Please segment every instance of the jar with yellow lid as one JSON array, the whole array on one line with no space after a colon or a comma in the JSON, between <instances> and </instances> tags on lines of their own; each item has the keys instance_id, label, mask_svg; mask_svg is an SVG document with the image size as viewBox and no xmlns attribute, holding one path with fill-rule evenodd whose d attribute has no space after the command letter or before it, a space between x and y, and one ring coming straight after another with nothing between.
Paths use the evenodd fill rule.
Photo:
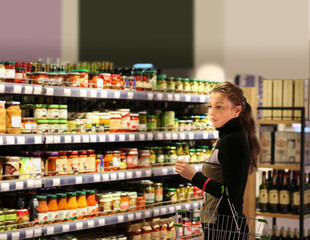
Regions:
<instances>
[{"instance_id":1,"label":"jar with yellow lid","mask_svg":"<svg viewBox=\"0 0 310 240\"><path fill-rule=\"evenodd\" d=\"M176 148L175 146L171 146L167 148L166 151L165 160L168 164L166 165L173 165L175 164L177 160L177 155Z\"/></svg>"},{"instance_id":2,"label":"jar with yellow lid","mask_svg":"<svg viewBox=\"0 0 310 240\"><path fill-rule=\"evenodd\" d=\"M184 160L184 159L183 144L179 142L177 142L176 145L177 159L178 160Z\"/></svg>"},{"instance_id":3,"label":"jar with yellow lid","mask_svg":"<svg viewBox=\"0 0 310 240\"><path fill-rule=\"evenodd\" d=\"M20 104L20 102L7 102L6 115L6 128L7 128L6 132L10 134L21 134L21 110L19 106Z\"/></svg>"},{"instance_id":4,"label":"jar with yellow lid","mask_svg":"<svg viewBox=\"0 0 310 240\"><path fill-rule=\"evenodd\" d=\"M146 205L153 204L155 201L155 189L152 181L146 180L143 183L143 191L145 198Z\"/></svg>"},{"instance_id":5,"label":"jar with yellow lid","mask_svg":"<svg viewBox=\"0 0 310 240\"><path fill-rule=\"evenodd\" d=\"M196 149L197 162L203 162L204 158L203 160L203 150L201 149Z\"/></svg>"}]
</instances>

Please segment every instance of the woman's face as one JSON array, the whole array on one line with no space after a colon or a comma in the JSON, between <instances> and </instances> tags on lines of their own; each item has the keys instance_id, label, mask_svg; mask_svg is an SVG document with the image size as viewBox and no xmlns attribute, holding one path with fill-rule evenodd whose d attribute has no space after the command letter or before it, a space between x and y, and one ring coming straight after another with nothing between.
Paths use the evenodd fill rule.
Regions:
<instances>
[{"instance_id":1,"label":"woman's face","mask_svg":"<svg viewBox=\"0 0 310 240\"><path fill-rule=\"evenodd\" d=\"M238 117L241 110L241 106L234 106L230 100L229 101L228 97L221 93L211 93L208 105L208 111L212 124L214 128L219 128L226 124L228 121L236 117Z\"/></svg>"}]
</instances>

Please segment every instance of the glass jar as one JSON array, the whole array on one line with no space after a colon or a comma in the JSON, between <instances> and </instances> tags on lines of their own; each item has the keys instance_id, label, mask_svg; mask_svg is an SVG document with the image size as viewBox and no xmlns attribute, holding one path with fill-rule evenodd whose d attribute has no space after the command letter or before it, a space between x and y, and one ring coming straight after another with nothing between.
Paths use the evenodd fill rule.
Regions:
<instances>
[{"instance_id":1,"label":"glass jar","mask_svg":"<svg viewBox=\"0 0 310 240\"><path fill-rule=\"evenodd\" d=\"M23 228L30 227L29 220L30 222L29 210L27 209L20 209L16 211L17 218L16 219L18 228Z\"/></svg>"},{"instance_id":2,"label":"glass jar","mask_svg":"<svg viewBox=\"0 0 310 240\"><path fill-rule=\"evenodd\" d=\"M47 108L47 119L52 120L59 119L59 105L48 105Z\"/></svg>"},{"instance_id":3,"label":"glass jar","mask_svg":"<svg viewBox=\"0 0 310 240\"><path fill-rule=\"evenodd\" d=\"M122 77L118 74L111 74L111 88L114 89L124 89L124 85L122 79Z\"/></svg>"},{"instance_id":4,"label":"glass jar","mask_svg":"<svg viewBox=\"0 0 310 240\"><path fill-rule=\"evenodd\" d=\"M163 200L163 184L161 183L154 183L155 193L155 202L162 202Z\"/></svg>"},{"instance_id":5,"label":"glass jar","mask_svg":"<svg viewBox=\"0 0 310 240\"><path fill-rule=\"evenodd\" d=\"M59 132L59 120L48 120L48 126L50 134L58 134Z\"/></svg>"},{"instance_id":6,"label":"glass jar","mask_svg":"<svg viewBox=\"0 0 310 240\"><path fill-rule=\"evenodd\" d=\"M201 131L206 130L207 130L206 116L201 116L199 117L200 119L199 118L200 124L200 129Z\"/></svg>"},{"instance_id":7,"label":"glass jar","mask_svg":"<svg viewBox=\"0 0 310 240\"><path fill-rule=\"evenodd\" d=\"M165 161L165 157L164 152L162 147L155 147L156 162L156 166L158 167L163 166L163 165Z\"/></svg>"},{"instance_id":8,"label":"glass jar","mask_svg":"<svg viewBox=\"0 0 310 240\"><path fill-rule=\"evenodd\" d=\"M191 91L193 94L197 94L198 93L198 89L199 85L197 80L195 79L190 79Z\"/></svg>"},{"instance_id":9,"label":"glass jar","mask_svg":"<svg viewBox=\"0 0 310 240\"><path fill-rule=\"evenodd\" d=\"M100 73L99 75L99 79L100 77L103 81L103 88L106 89L110 89L111 87L111 74L109 73Z\"/></svg>"},{"instance_id":10,"label":"glass jar","mask_svg":"<svg viewBox=\"0 0 310 240\"><path fill-rule=\"evenodd\" d=\"M87 208L86 193L87 192L82 191L82 192L80 191L75 192L77 193L77 201L78 219L86 219L87 217L88 212Z\"/></svg>"},{"instance_id":11,"label":"glass jar","mask_svg":"<svg viewBox=\"0 0 310 240\"><path fill-rule=\"evenodd\" d=\"M191 84L188 78L184 78L182 79L183 83L183 92L186 93L190 93L192 92L191 85Z\"/></svg>"},{"instance_id":12,"label":"glass jar","mask_svg":"<svg viewBox=\"0 0 310 240\"><path fill-rule=\"evenodd\" d=\"M156 120L156 116L154 115L147 115L147 131L155 131L157 128Z\"/></svg>"},{"instance_id":13,"label":"glass jar","mask_svg":"<svg viewBox=\"0 0 310 240\"><path fill-rule=\"evenodd\" d=\"M4 212L4 221L15 220L17 219L17 213L16 209L5 209Z\"/></svg>"},{"instance_id":14,"label":"glass jar","mask_svg":"<svg viewBox=\"0 0 310 240\"><path fill-rule=\"evenodd\" d=\"M130 130L130 109L118 109L116 110L120 113L121 117L122 126L121 131L124 132L129 132Z\"/></svg>"},{"instance_id":15,"label":"glass jar","mask_svg":"<svg viewBox=\"0 0 310 240\"><path fill-rule=\"evenodd\" d=\"M165 131L173 131L174 129L175 112L173 111L165 111L163 114L163 119L162 124L164 132Z\"/></svg>"},{"instance_id":16,"label":"glass jar","mask_svg":"<svg viewBox=\"0 0 310 240\"><path fill-rule=\"evenodd\" d=\"M79 160L78 167L79 165L78 172L79 174L83 174L83 173L87 172L87 151L85 150L82 150L78 151Z\"/></svg>"},{"instance_id":17,"label":"glass jar","mask_svg":"<svg viewBox=\"0 0 310 240\"><path fill-rule=\"evenodd\" d=\"M186 197L186 191L187 191L185 186L183 185L185 184L179 184L178 188L176 189L177 193L177 197L178 201L183 202L185 201Z\"/></svg>"},{"instance_id":18,"label":"glass jar","mask_svg":"<svg viewBox=\"0 0 310 240\"><path fill-rule=\"evenodd\" d=\"M176 118L174 120L174 130L172 131L179 131L179 120L180 119Z\"/></svg>"},{"instance_id":19,"label":"glass jar","mask_svg":"<svg viewBox=\"0 0 310 240\"><path fill-rule=\"evenodd\" d=\"M147 112L145 111L141 111L143 112L139 112L139 131L141 132L145 132L147 129Z\"/></svg>"},{"instance_id":20,"label":"glass jar","mask_svg":"<svg viewBox=\"0 0 310 240\"><path fill-rule=\"evenodd\" d=\"M120 198L120 211L123 212L127 211L129 210L130 202L129 204L130 199L129 198L128 193L121 193Z\"/></svg>"},{"instance_id":21,"label":"glass jar","mask_svg":"<svg viewBox=\"0 0 310 240\"><path fill-rule=\"evenodd\" d=\"M43 134L48 134L50 133L49 126L49 120L37 120L37 125L38 133Z\"/></svg>"},{"instance_id":22,"label":"glass jar","mask_svg":"<svg viewBox=\"0 0 310 240\"><path fill-rule=\"evenodd\" d=\"M46 152L46 156L47 156L46 160L47 162L48 176L53 176L58 175L59 171L59 166L57 165L59 157L58 156L58 152Z\"/></svg>"},{"instance_id":23,"label":"glass jar","mask_svg":"<svg viewBox=\"0 0 310 240\"><path fill-rule=\"evenodd\" d=\"M139 158L139 168L150 168L150 150L138 150Z\"/></svg>"},{"instance_id":24,"label":"glass jar","mask_svg":"<svg viewBox=\"0 0 310 240\"><path fill-rule=\"evenodd\" d=\"M22 118L22 122L21 133L24 134L33 134L37 133L37 123L34 118Z\"/></svg>"},{"instance_id":25,"label":"glass jar","mask_svg":"<svg viewBox=\"0 0 310 240\"><path fill-rule=\"evenodd\" d=\"M130 114L130 127L129 127L131 132L138 132L139 130L139 114Z\"/></svg>"},{"instance_id":26,"label":"glass jar","mask_svg":"<svg viewBox=\"0 0 310 240\"><path fill-rule=\"evenodd\" d=\"M126 170L127 166L127 159L126 152L121 152L120 155L120 170Z\"/></svg>"},{"instance_id":27,"label":"glass jar","mask_svg":"<svg viewBox=\"0 0 310 240\"><path fill-rule=\"evenodd\" d=\"M0 82L3 82L3 79L5 79L5 66L3 61L0 61Z\"/></svg>"},{"instance_id":28,"label":"glass jar","mask_svg":"<svg viewBox=\"0 0 310 240\"><path fill-rule=\"evenodd\" d=\"M89 190L85 192L87 193L86 198L88 209L88 217L95 217L98 213L98 206L96 198L97 198L96 193L96 191L94 190Z\"/></svg>"},{"instance_id":29,"label":"glass jar","mask_svg":"<svg viewBox=\"0 0 310 240\"><path fill-rule=\"evenodd\" d=\"M192 130L193 126L193 121L191 120L185 120L185 131L192 131L193 129Z\"/></svg>"},{"instance_id":30,"label":"glass jar","mask_svg":"<svg viewBox=\"0 0 310 240\"><path fill-rule=\"evenodd\" d=\"M101 200L99 202L99 212L101 212L101 215L106 215L111 213L113 208L113 203L115 202L115 198L114 200L112 194L106 194L104 195L103 195Z\"/></svg>"},{"instance_id":31,"label":"glass jar","mask_svg":"<svg viewBox=\"0 0 310 240\"><path fill-rule=\"evenodd\" d=\"M15 76L15 62L6 61L5 63L4 61L5 71L5 82L14 82Z\"/></svg>"},{"instance_id":32,"label":"glass jar","mask_svg":"<svg viewBox=\"0 0 310 240\"><path fill-rule=\"evenodd\" d=\"M173 77L169 77L167 80L167 91L170 92L175 92L175 82Z\"/></svg>"},{"instance_id":33,"label":"glass jar","mask_svg":"<svg viewBox=\"0 0 310 240\"><path fill-rule=\"evenodd\" d=\"M56 165L58 165L58 167L56 166L57 171L58 175L66 175L68 170L67 168L68 168L67 163L68 159L67 156L67 152L63 151L59 151L58 154L59 158L56 161Z\"/></svg>"},{"instance_id":34,"label":"glass jar","mask_svg":"<svg viewBox=\"0 0 310 240\"><path fill-rule=\"evenodd\" d=\"M128 192L129 200L129 211L135 211L137 207L137 192Z\"/></svg>"},{"instance_id":35,"label":"glass jar","mask_svg":"<svg viewBox=\"0 0 310 240\"><path fill-rule=\"evenodd\" d=\"M37 196L38 204L38 222L41 224L47 223L48 221L48 212L47 197L45 196Z\"/></svg>"},{"instance_id":36,"label":"glass jar","mask_svg":"<svg viewBox=\"0 0 310 240\"><path fill-rule=\"evenodd\" d=\"M12 82L17 83L26 83L26 69L22 67L16 67L15 70L15 80Z\"/></svg>"},{"instance_id":37,"label":"glass jar","mask_svg":"<svg viewBox=\"0 0 310 240\"><path fill-rule=\"evenodd\" d=\"M147 78L146 81L145 90L149 91L153 91L151 90L156 89L157 83L157 81L156 70L145 70L144 73L145 74Z\"/></svg>"},{"instance_id":38,"label":"glass jar","mask_svg":"<svg viewBox=\"0 0 310 240\"><path fill-rule=\"evenodd\" d=\"M177 197L176 188L169 188L165 190L164 201L168 201L172 203L176 203L177 201Z\"/></svg>"},{"instance_id":39,"label":"glass jar","mask_svg":"<svg viewBox=\"0 0 310 240\"><path fill-rule=\"evenodd\" d=\"M80 87L87 88L88 88L88 80L89 82L88 75L88 70L86 69L76 69L78 70L74 70L71 72L75 72L79 74L80 76Z\"/></svg>"},{"instance_id":40,"label":"glass jar","mask_svg":"<svg viewBox=\"0 0 310 240\"><path fill-rule=\"evenodd\" d=\"M184 160L184 159L183 144L179 142L178 143L177 141L176 146L177 160Z\"/></svg>"},{"instance_id":41,"label":"glass jar","mask_svg":"<svg viewBox=\"0 0 310 240\"><path fill-rule=\"evenodd\" d=\"M59 129L59 133L62 134L66 134L68 132L67 127L67 120L58 120Z\"/></svg>"},{"instance_id":42,"label":"glass jar","mask_svg":"<svg viewBox=\"0 0 310 240\"><path fill-rule=\"evenodd\" d=\"M6 132L6 116L5 101L0 101L0 134L5 134Z\"/></svg>"},{"instance_id":43,"label":"glass jar","mask_svg":"<svg viewBox=\"0 0 310 240\"><path fill-rule=\"evenodd\" d=\"M96 172L96 165L95 161L96 161L95 151L93 150L87 150L87 171L88 173L92 173Z\"/></svg>"},{"instance_id":44,"label":"glass jar","mask_svg":"<svg viewBox=\"0 0 310 240\"><path fill-rule=\"evenodd\" d=\"M144 85L142 79L143 72L141 71L133 71L133 75L134 81L136 84L136 86L133 85L133 89L136 89L138 91L144 91Z\"/></svg>"},{"instance_id":45,"label":"glass jar","mask_svg":"<svg viewBox=\"0 0 310 240\"><path fill-rule=\"evenodd\" d=\"M37 120L43 119L47 119L47 105L43 104L35 104L34 107L34 118Z\"/></svg>"},{"instance_id":46,"label":"glass jar","mask_svg":"<svg viewBox=\"0 0 310 240\"><path fill-rule=\"evenodd\" d=\"M33 82L31 83L41 85L46 83L48 80L48 76L46 72L33 72L32 74L32 78Z\"/></svg>"},{"instance_id":47,"label":"glass jar","mask_svg":"<svg viewBox=\"0 0 310 240\"><path fill-rule=\"evenodd\" d=\"M144 184L143 189L144 187L144 194L146 205L153 204L155 201L155 189L152 181L147 180L142 184Z\"/></svg>"},{"instance_id":48,"label":"glass jar","mask_svg":"<svg viewBox=\"0 0 310 240\"><path fill-rule=\"evenodd\" d=\"M67 195L68 209L69 217L68 215L69 220L76 220L78 216L77 203L76 193L74 192L68 192Z\"/></svg>"},{"instance_id":49,"label":"glass jar","mask_svg":"<svg viewBox=\"0 0 310 240\"><path fill-rule=\"evenodd\" d=\"M150 165L153 166L156 164L156 158L155 147L149 147L150 153Z\"/></svg>"},{"instance_id":50,"label":"glass jar","mask_svg":"<svg viewBox=\"0 0 310 240\"><path fill-rule=\"evenodd\" d=\"M120 151L116 150L117 151L113 151L112 155L113 161L113 166L112 170L115 171L119 170L120 168Z\"/></svg>"},{"instance_id":51,"label":"glass jar","mask_svg":"<svg viewBox=\"0 0 310 240\"><path fill-rule=\"evenodd\" d=\"M186 129L186 121L184 120L179 120L179 131L185 131Z\"/></svg>"},{"instance_id":52,"label":"glass jar","mask_svg":"<svg viewBox=\"0 0 310 240\"><path fill-rule=\"evenodd\" d=\"M60 194L56 194L57 198L57 205L58 211L57 222L60 223L65 221L68 220L68 210L67 195L62 193L58 193Z\"/></svg>"},{"instance_id":53,"label":"glass jar","mask_svg":"<svg viewBox=\"0 0 310 240\"><path fill-rule=\"evenodd\" d=\"M112 171L113 169L113 151L107 151L104 157L104 172Z\"/></svg>"},{"instance_id":54,"label":"glass jar","mask_svg":"<svg viewBox=\"0 0 310 240\"><path fill-rule=\"evenodd\" d=\"M204 158L203 160L203 150L201 149L196 149L197 162L203 162Z\"/></svg>"},{"instance_id":55,"label":"glass jar","mask_svg":"<svg viewBox=\"0 0 310 240\"><path fill-rule=\"evenodd\" d=\"M6 128L7 128L6 132L9 134L21 134L21 110L19 106L20 104L20 102L7 102L6 115Z\"/></svg>"},{"instance_id":56,"label":"glass jar","mask_svg":"<svg viewBox=\"0 0 310 240\"><path fill-rule=\"evenodd\" d=\"M66 120L67 120L67 113L68 115L67 105L59 105L59 119Z\"/></svg>"},{"instance_id":57,"label":"glass jar","mask_svg":"<svg viewBox=\"0 0 310 240\"><path fill-rule=\"evenodd\" d=\"M48 79L47 81L47 85L52 86L60 86L60 81L58 77L58 73L54 72L50 72L48 73L47 74Z\"/></svg>"},{"instance_id":58,"label":"glass jar","mask_svg":"<svg viewBox=\"0 0 310 240\"><path fill-rule=\"evenodd\" d=\"M197 80L198 84L198 94L204 94L205 90L205 81L203 80Z\"/></svg>"},{"instance_id":59,"label":"glass jar","mask_svg":"<svg viewBox=\"0 0 310 240\"><path fill-rule=\"evenodd\" d=\"M141 210L145 209L146 204L146 200L145 197L143 193L139 193L137 199L137 206L136 210Z\"/></svg>"},{"instance_id":60,"label":"glass jar","mask_svg":"<svg viewBox=\"0 0 310 240\"><path fill-rule=\"evenodd\" d=\"M122 117L120 113L115 111L111 112L110 113L110 132L120 132L122 128Z\"/></svg>"},{"instance_id":61,"label":"glass jar","mask_svg":"<svg viewBox=\"0 0 310 240\"><path fill-rule=\"evenodd\" d=\"M19 179L29 179L30 177L31 169L30 158L28 157L21 157L20 160L20 175Z\"/></svg>"},{"instance_id":62,"label":"glass jar","mask_svg":"<svg viewBox=\"0 0 310 240\"><path fill-rule=\"evenodd\" d=\"M18 179L20 174L20 157L6 156L5 155L3 162L3 175L5 175L6 176L2 178L5 180L11 180Z\"/></svg>"},{"instance_id":63,"label":"glass jar","mask_svg":"<svg viewBox=\"0 0 310 240\"><path fill-rule=\"evenodd\" d=\"M182 78L174 78L175 84L175 92L180 93L184 92L183 91L183 83Z\"/></svg>"},{"instance_id":64,"label":"glass jar","mask_svg":"<svg viewBox=\"0 0 310 240\"><path fill-rule=\"evenodd\" d=\"M163 92L167 92L168 88L167 90L167 82L166 77L168 77L164 74L159 75L157 77L157 81L156 90L159 91Z\"/></svg>"},{"instance_id":65,"label":"glass jar","mask_svg":"<svg viewBox=\"0 0 310 240\"><path fill-rule=\"evenodd\" d=\"M168 164L169 165L174 165L176 162L177 158L176 147L174 146L170 146L172 147L167 148L166 157L165 155L165 160Z\"/></svg>"},{"instance_id":66,"label":"glass jar","mask_svg":"<svg viewBox=\"0 0 310 240\"><path fill-rule=\"evenodd\" d=\"M48 195L47 196L48 213L48 222L51 223L56 223L58 220L58 213L57 196L55 195L50 194Z\"/></svg>"},{"instance_id":67,"label":"glass jar","mask_svg":"<svg viewBox=\"0 0 310 240\"><path fill-rule=\"evenodd\" d=\"M79 162L78 151L70 151L66 154L68 154L68 159L67 164L68 174L76 174L78 173L79 165L78 166Z\"/></svg>"},{"instance_id":68,"label":"glass jar","mask_svg":"<svg viewBox=\"0 0 310 240\"><path fill-rule=\"evenodd\" d=\"M80 75L78 72L71 72L66 74L66 78L65 83L66 81L66 86L73 87L80 87L81 82Z\"/></svg>"},{"instance_id":69,"label":"glass jar","mask_svg":"<svg viewBox=\"0 0 310 240\"><path fill-rule=\"evenodd\" d=\"M120 192L115 192L117 193L113 193L112 196L112 203L111 201L112 207L112 213L116 213L120 211L120 194L121 196Z\"/></svg>"},{"instance_id":70,"label":"glass jar","mask_svg":"<svg viewBox=\"0 0 310 240\"><path fill-rule=\"evenodd\" d=\"M132 169L137 168L139 164L138 149L136 148L129 148L131 149L127 149L127 169Z\"/></svg>"},{"instance_id":71,"label":"glass jar","mask_svg":"<svg viewBox=\"0 0 310 240\"><path fill-rule=\"evenodd\" d=\"M196 149L190 149L190 162L197 162L197 160Z\"/></svg>"}]
</instances>

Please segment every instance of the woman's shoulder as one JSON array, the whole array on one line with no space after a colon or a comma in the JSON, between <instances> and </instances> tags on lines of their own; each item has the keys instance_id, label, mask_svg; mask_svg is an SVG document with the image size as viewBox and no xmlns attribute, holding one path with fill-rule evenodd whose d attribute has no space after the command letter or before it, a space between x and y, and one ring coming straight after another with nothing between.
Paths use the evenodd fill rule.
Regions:
<instances>
[{"instance_id":1,"label":"woman's shoulder","mask_svg":"<svg viewBox=\"0 0 310 240\"><path fill-rule=\"evenodd\" d=\"M243 144L247 143L247 139L244 133L240 132L236 132L234 133L230 133L226 135L221 139L220 140L220 144L223 145L228 145L226 144L232 145L239 144Z\"/></svg>"}]
</instances>

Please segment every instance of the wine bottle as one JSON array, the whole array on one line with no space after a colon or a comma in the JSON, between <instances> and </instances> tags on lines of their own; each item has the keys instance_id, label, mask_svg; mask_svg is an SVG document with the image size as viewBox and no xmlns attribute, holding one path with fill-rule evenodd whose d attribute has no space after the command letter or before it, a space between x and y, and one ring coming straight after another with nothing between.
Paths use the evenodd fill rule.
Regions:
<instances>
[{"instance_id":1,"label":"wine bottle","mask_svg":"<svg viewBox=\"0 0 310 240\"><path fill-rule=\"evenodd\" d=\"M294 232L290 229L292 228L288 227L288 232L287 230L288 234L288 240L294 240Z\"/></svg>"},{"instance_id":2,"label":"wine bottle","mask_svg":"<svg viewBox=\"0 0 310 240\"><path fill-rule=\"evenodd\" d=\"M307 213L310 212L310 173L308 173L308 177L307 174L305 174L305 181L306 181L305 188L305 192L304 194L306 199L306 203L303 205L305 205L305 209ZM306 182L307 177L309 178L308 179Z\"/></svg>"},{"instance_id":3,"label":"wine bottle","mask_svg":"<svg viewBox=\"0 0 310 240\"><path fill-rule=\"evenodd\" d=\"M280 189L279 194L280 209L281 213L287 213L289 209L290 199L290 195L289 190L287 184L287 176L285 172L284 171L281 182L279 189Z\"/></svg>"},{"instance_id":4,"label":"wine bottle","mask_svg":"<svg viewBox=\"0 0 310 240\"><path fill-rule=\"evenodd\" d=\"M285 228L286 227L281 227L281 232L280 230L281 238L283 240L288 240L287 236L287 232Z\"/></svg>"},{"instance_id":5,"label":"wine bottle","mask_svg":"<svg viewBox=\"0 0 310 240\"><path fill-rule=\"evenodd\" d=\"M277 183L276 170L274 170L273 173L273 183L268 193L269 199L269 211L272 212L276 212L278 211L279 197L279 192Z\"/></svg>"},{"instance_id":6,"label":"wine bottle","mask_svg":"<svg viewBox=\"0 0 310 240\"><path fill-rule=\"evenodd\" d=\"M279 239L276 237L276 233L278 230L276 225L274 225L272 231L272 235L271 233L272 237L271 235L271 240L275 240Z\"/></svg>"},{"instance_id":7,"label":"wine bottle","mask_svg":"<svg viewBox=\"0 0 310 240\"><path fill-rule=\"evenodd\" d=\"M292 212L296 214L300 213L300 185L299 172L297 171L295 171L294 174L295 175L294 178L296 181L296 185L294 185L292 193Z\"/></svg>"},{"instance_id":8,"label":"wine bottle","mask_svg":"<svg viewBox=\"0 0 310 240\"><path fill-rule=\"evenodd\" d=\"M263 212L267 212L268 210L267 205L268 207L268 190L266 180L266 173L264 170L262 173L262 184L260 185L259 196L259 203L260 211Z\"/></svg>"},{"instance_id":9,"label":"wine bottle","mask_svg":"<svg viewBox=\"0 0 310 240\"><path fill-rule=\"evenodd\" d=\"M270 170L269 169L268 174L267 184L268 190L269 190L272 185L272 171Z\"/></svg>"}]
</instances>

